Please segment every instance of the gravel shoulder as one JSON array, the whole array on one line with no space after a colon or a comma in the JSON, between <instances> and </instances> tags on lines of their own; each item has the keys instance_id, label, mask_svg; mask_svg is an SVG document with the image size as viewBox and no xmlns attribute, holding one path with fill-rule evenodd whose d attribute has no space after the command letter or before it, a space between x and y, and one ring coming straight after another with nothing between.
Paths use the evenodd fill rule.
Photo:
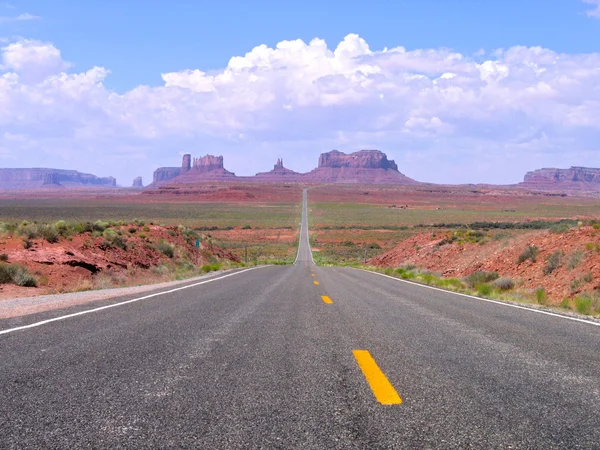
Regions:
<instances>
[{"instance_id":1,"label":"gravel shoulder","mask_svg":"<svg viewBox=\"0 0 600 450\"><path fill-rule=\"evenodd\" d=\"M146 285L79 292L10 299L0 301L0 319L5 319L23 316L72 306L88 304L97 301L145 293L178 286L213 277L217 274L221 275L232 271L233 269L211 273L183 280Z\"/></svg>"}]
</instances>

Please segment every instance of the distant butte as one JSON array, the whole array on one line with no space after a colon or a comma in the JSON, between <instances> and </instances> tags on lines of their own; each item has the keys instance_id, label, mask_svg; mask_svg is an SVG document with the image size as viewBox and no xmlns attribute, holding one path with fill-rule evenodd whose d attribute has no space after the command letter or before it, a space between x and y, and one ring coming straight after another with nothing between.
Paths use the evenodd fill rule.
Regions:
<instances>
[{"instance_id":1,"label":"distant butte","mask_svg":"<svg viewBox=\"0 0 600 450\"><path fill-rule=\"evenodd\" d=\"M223 167L223 156L207 155L201 158L193 158L188 154L183 156L182 167L160 168L154 172L154 186L159 186L166 183L173 184L187 184L209 180L277 182L311 182L371 184L399 184L406 185L419 183L399 172L397 165L393 160L388 160L386 154L378 150L362 150L349 154L334 150L320 155L317 168L307 173L302 174L284 167L282 159L278 159L271 171L258 173L253 177L237 177Z\"/></svg>"},{"instance_id":2,"label":"distant butte","mask_svg":"<svg viewBox=\"0 0 600 450\"><path fill-rule=\"evenodd\" d=\"M58 188L62 187L66 188L89 187L116 187L116 179L112 177L101 178L91 174L81 173L74 170L67 170L40 168L0 168L0 190L20 190L39 189Z\"/></svg>"},{"instance_id":3,"label":"distant butte","mask_svg":"<svg viewBox=\"0 0 600 450\"><path fill-rule=\"evenodd\" d=\"M529 172L525 176L523 182L517 186L530 189L555 190L585 190L596 191L600 190L600 168L574 167L568 169L544 168Z\"/></svg>"}]
</instances>

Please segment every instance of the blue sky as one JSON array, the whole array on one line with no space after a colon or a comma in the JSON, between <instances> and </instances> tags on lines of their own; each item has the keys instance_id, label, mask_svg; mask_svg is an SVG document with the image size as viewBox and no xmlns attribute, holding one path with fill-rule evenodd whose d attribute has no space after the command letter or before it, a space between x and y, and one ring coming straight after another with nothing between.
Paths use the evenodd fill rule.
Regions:
<instances>
[{"instance_id":1,"label":"blue sky","mask_svg":"<svg viewBox=\"0 0 600 450\"><path fill-rule=\"evenodd\" d=\"M599 0L489 0L292 1L44 1L7 1L0 4L0 43L3 47L0 92L0 107L6 105L0 119L0 166L65 166L102 175L115 175L123 186L140 174L147 183L156 166L178 164L181 152L224 154L226 167L243 176L268 169L281 156L288 167L302 172L312 169L321 151L379 148L397 161L403 173L426 182L518 182L525 171L543 166L600 165L600 123L589 116L600 116L599 68L600 27ZM278 42L302 40L305 46L287 45L277 50ZM322 39L326 45L310 45L314 38ZM89 156L103 154L102 162ZM344 52L334 52L341 42Z\"/></svg>"}]
</instances>

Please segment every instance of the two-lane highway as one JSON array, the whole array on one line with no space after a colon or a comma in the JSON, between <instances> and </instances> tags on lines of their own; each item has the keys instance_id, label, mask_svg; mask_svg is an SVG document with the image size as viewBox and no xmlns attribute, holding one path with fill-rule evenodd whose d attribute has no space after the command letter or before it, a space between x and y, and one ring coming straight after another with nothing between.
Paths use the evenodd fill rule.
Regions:
<instances>
[{"instance_id":1,"label":"two-lane highway","mask_svg":"<svg viewBox=\"0 0 600 450\"><path fill-rule=\"evenodd\" d=\"M13 321L0 324L0 375L0 448L153 447L216 448L600 448L600 326L429 289L355 269L315 267L309 247L305 193L298 257L294 266L258 268L164 294L11 332ZM33 324L49 315L27 317L24 323Z\"/></svg>"}]
</instances>

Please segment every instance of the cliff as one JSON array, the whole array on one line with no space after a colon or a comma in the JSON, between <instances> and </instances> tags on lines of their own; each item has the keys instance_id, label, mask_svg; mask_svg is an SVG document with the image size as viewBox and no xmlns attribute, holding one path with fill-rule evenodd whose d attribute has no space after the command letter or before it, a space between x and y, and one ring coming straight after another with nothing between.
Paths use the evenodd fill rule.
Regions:
<instances>
[{"instance_id":1,"label":"cliff","mask_svg":"<svg viewBox=\"0 0 600 450\"><path fill-rule=\"evenodd\" d=\"M282 159L278 159L271 171L258 173L253 177L239 177L224 168L223 156L206 155L200 158L193 158L188 154L183 156L181 168L159 168L154 174L153 188L165 184L191 184L208 180L215 181L272 182L346 183L365 184L418 184L415 180L407 177L398 171L398 166L394 161L387 158L386 154L378 150L362 150L349 154L335 150L320 155L317 168L307 173L302 174L284 167Z\"/></svg>"},{"instance_id":2,"label":"cliff","mask_svg":"<svg viewBox=\"0 0 600 450\"><path fill-rule=\"evenodd\" d=\"M313 182L342 183L369 184L416 184L416 181L399 172L397 164L392 160L388 160L386 154L378 150L362 150L349 154L334 150L320 155L318 167L303 176L304 181Z\"/></svg>"},{"instance_id":3,"label":"cliff","mask_svg":"<svg viewBox=\"0 0 600 450\"><path fill-rule=\"evenodd\" d=\"M137 177L133 180L132 187L137 188L143 188L143 182L142 177Z\"/></svg>"},{"instance_id":4,"label":"cliff","mask_svg":"<svg viewBox=\"0 0 600 450\"><path fill-rule=\"evenodd\" d=\"M182 169L178 167L163 167L155 170L153 177L153 184L163 183L173 179L182 173Z\"/></svg>"},{"instance_id":5,"label":"cliff","mask_svg":"<svg viewBox=\"0 0 600 450\"><path fill-rule=\"evenodd\" d=\"M91 174L82 173L72 170L67 170L40 168L0 168L0 190L23 189L37 189L56 186L71 187L116 187L116 179L112 177L107 177L101 178Z\"/></svg>"},{"instance_id":6,"label":"cliff","mask_svg":"<svg viewBox=\"0 0 600 450\"><path fill-rule=\"evenodd\" d=\"M529 172L525 175L524 180L519 186L529 188L552 189L569 189L582 190L589 189L596 190L600 189L600 168L572 167L568 169L544 168Z\"/></svg>"},{"instance_id":7,"label":"cliff","mask_svg":"<svg viewBox=\"0 0 600 450\"><path fill-rule=\"evenodd\" d=\"M226 170L223 165L223 156L206 155L200 158L192 158L190 154L184 154L182 160L182 164L181 168L169 167L171 168L159 168L154 172L153 183L154 186L162 185L167 182L175 184L186 184L210 180L222 180L235 179L235 174Z\"/></svg>"},{"instance_id":8,"label":"cliff","mask_svg":"<svg viewBox=\"0 0 600 450\"><path fill-rule=\"evenodd\" d=\"M318 164L318 168L328 167L329 168L351 168L374 169L380 169L398 171L398 165L392 160L388 160L386 154L378 150L361 150L354 153L348 154L335 150L320 155Z\"/></svg>"}]
</instances>

